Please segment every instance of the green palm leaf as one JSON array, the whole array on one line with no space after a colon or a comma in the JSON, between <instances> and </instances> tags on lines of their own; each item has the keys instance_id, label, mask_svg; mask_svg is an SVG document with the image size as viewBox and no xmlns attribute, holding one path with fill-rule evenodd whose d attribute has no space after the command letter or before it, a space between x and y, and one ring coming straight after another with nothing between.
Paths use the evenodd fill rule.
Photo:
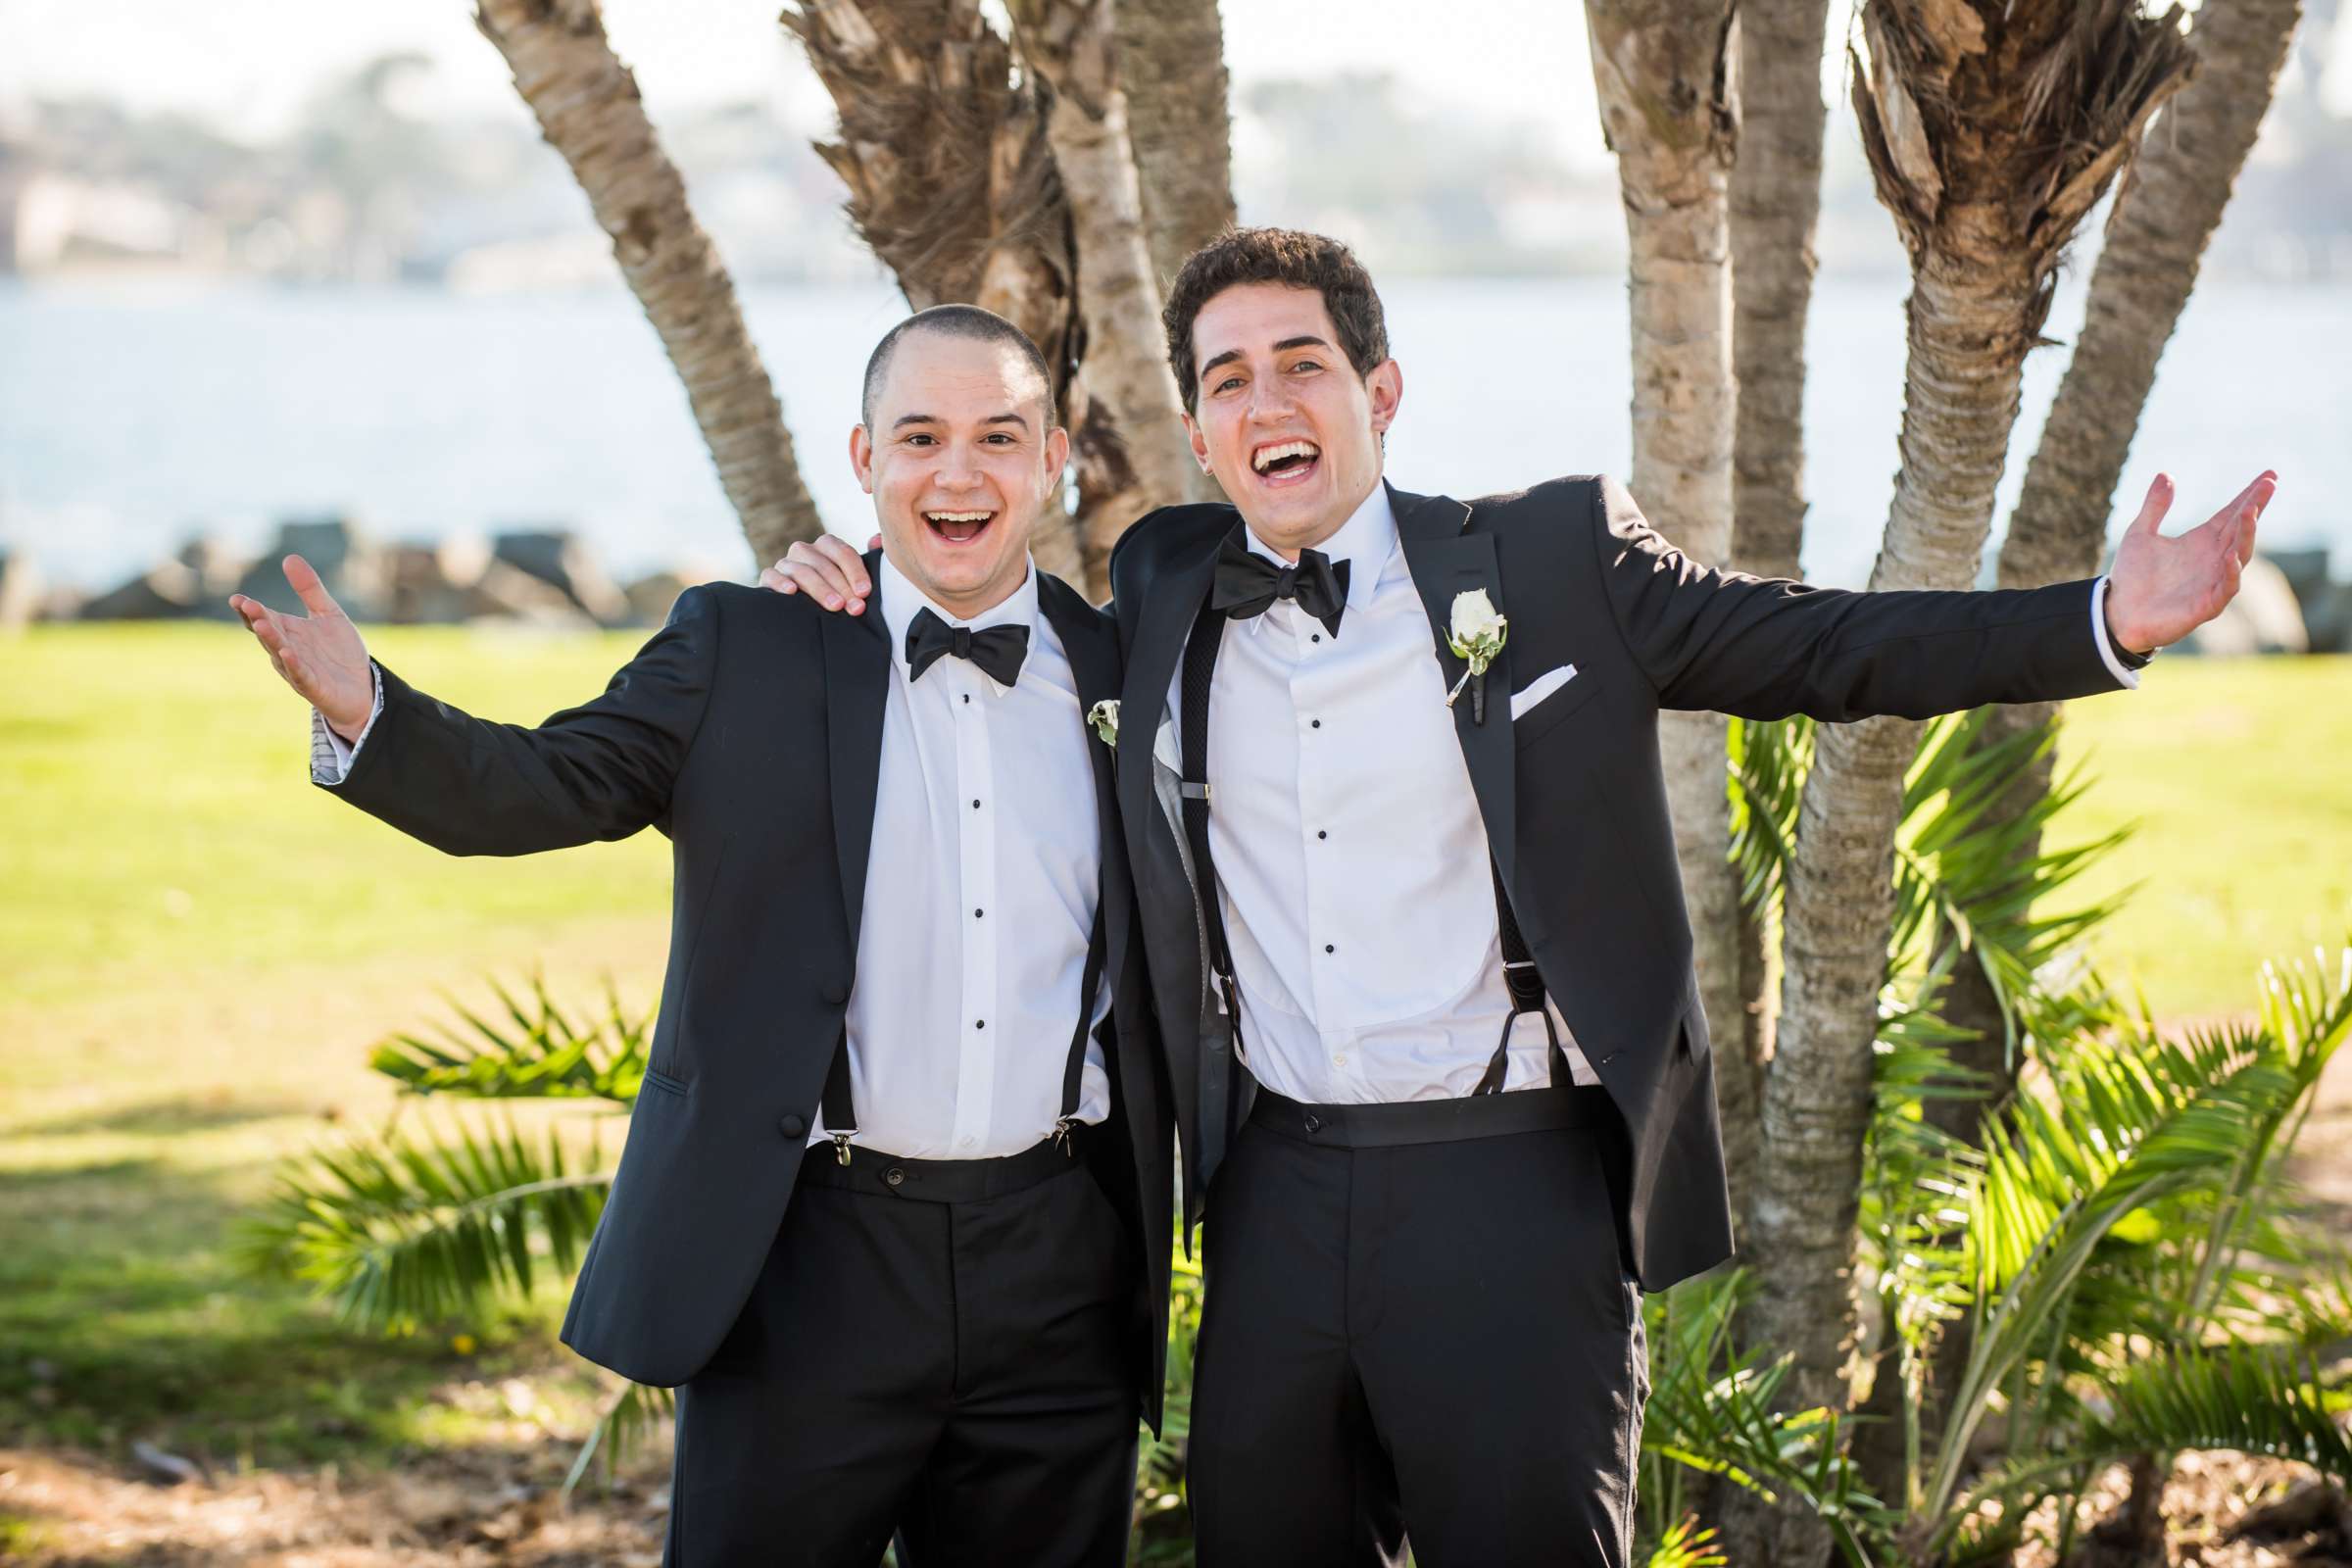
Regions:
<instances>
[{"instance_id":1,"label":"green palm leaf","mask_svg":"<svg viewBox=\"0 0 2352 1568\"><path fill-rule=\"evenodd\" d=\"M628 1011L608 978L602 1009L578 1026L557 1004L541 978L534 976L526 1003L495 979L489 982L505 1017L496 1023L448 996L444 998L460 1024L440 1023L429 1036L398 1032L373 1049L368 1064L413 1095L446 1094L474 1099L600 1099L625 1105L633 1102L650 1055L654 1010Z\"/></svg>"},{"instance_id":2,"label":"green palm leaf","mask_svg":"<svg viewBox=\"0 0 2352 1568\"><path fill-rule=\"evenodd\" d=\"M247 1265L309 1281L334 1299L344 1317L367 1328L400 1330L478 1310L495 1299L526 1298L544 1274L565 1279L577 1268L612 1179L594 1144L584 1156L569 1155L557 1129L537 1142L511 1121L481 1128L455 1119L445 1128L423 1138L399 1130L288 1162L267 1206L247 1224L239 1247Z\"/></svg>"}]
</instances>

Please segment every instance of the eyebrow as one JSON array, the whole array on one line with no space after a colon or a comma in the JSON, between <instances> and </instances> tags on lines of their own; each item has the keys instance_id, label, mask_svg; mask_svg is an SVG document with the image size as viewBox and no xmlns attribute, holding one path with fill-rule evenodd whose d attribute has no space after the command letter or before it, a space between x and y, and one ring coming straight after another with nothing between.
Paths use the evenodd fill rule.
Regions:
<instances>
[{"instance_id":1,"label":"eyebrow","mask_svg":"<svg viewBox=\"0 0 2352 1568\"><path fill-rule=\"evenodd\" d=\"M1310 334L1290 337L1273 344L1273 352L1280 353L1302 347L1319 347L1329 350L1331 345L1320 337ZM1200 373L1202 377L1222 365L1242 359L1245 351L1237 348L1226 351L1208 360L1201 366Z\"/></svg>"},{"instance_id":2,"label":"eyebrow","mask_svg":"<svg viewBox=\"0 0 2352 1568\"><path fill-rule=\"evenodd\" d=\"M921 413L914 413L900 416L891 427L895 430L917 424L941 424L949 422L940 416ZM1006 412L989 416L980 422L984 425L996 425L1008 424L1016 426L1026 431L1028 427L1025 418L1016 412Z\"/></svg>"}]
</instances>

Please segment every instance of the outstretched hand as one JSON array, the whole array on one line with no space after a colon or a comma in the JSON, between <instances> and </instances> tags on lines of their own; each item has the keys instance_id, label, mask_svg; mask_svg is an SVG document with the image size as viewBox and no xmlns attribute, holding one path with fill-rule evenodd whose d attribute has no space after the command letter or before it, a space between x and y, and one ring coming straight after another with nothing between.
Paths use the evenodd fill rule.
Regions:
<instances>
[{"instance_id":1,"label":"outstretched hand","mask_svg":"<svg viewBox=\"0 0 2352 1568\"><path fill-rule=\"evenodd\" d=\"M368 658L359 633L326 590L316 570L298 555L285 557L281 565L288 583L310 613L301 616L280 614L245 595L232 595L229 603L268 653L273 667L346 741L357 741L373 710L374 689Z\"/></svg>"},{"instance_id":2,"label":"outstretched hand","mask_svg":"<svg viewBox=\"0 0 2352 1568\"><path fill-rule=\"evenodd\" d=\"M2241 568L2254 555L2257 519L2277 488L2277 473L2267 469L2202 525L2174 538L2164 537L2159 529L2175 494L2169 475L2157 475L2139 513L2121 538L2110 572L2105 608L2110 635L2121 648L2142 655L2177 641L2219 614L2238 591Z\"/></svg>"},{"instance_id":3,"label":"outstretched hand","mask_svg":"<svg viewBox=\"0 0 2352 1568\"><path fill-rule=\"evenodd\" d=\"M783 594L805 593L828 609L861 615L873 589L860 554L843 538L827 533L812 541L793 543L786 556L760 572L760 586ZM878 548L881 540L877 534L868 548Z\"/></svg>"}]
</instances>

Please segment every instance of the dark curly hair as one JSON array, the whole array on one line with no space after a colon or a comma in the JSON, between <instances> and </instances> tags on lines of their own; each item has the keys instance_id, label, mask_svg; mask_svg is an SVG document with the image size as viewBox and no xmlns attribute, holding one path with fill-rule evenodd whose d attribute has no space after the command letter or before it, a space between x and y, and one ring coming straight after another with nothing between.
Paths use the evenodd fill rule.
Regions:
<instances>
[{"instance_id":1,"label":"dark curly hair","mask_svg":"<svg viewBox=\"0 0 2352 1568\"><path fill-rule=\"evenodd\" d=\"M1199 388L1193 324L1210 299L1235 285L1272 283L1318 291L1339 334L1340 346L1360 377L1389 358L1383 307L1368 272L1346 245L1325 235L1267 226L1231 229L1191 255L1180 267L1161 314L1170 363L1187 413L1197 412Z\"/></svg>"}]
</instances>

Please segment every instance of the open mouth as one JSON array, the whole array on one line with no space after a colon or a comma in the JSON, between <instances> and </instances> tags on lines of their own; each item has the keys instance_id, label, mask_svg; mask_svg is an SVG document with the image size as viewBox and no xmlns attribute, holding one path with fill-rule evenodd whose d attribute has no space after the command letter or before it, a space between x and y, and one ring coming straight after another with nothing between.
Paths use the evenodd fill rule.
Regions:
<instances>
[{"instance_id":1,"label":"open mouth","mask_svg":"<svg viewBox=\"0 0 2352 1568\"><path fill-rule=\"evenodd\" d=\"M927 511L921 514L934 536L953 545L968 545L980 537L992 524L997 514L994 511Z\"/></svg>"},{"instance_id":2,"label":"open mouth","mask_svg":"<svg viewBox=\"0 0 2352 1568\"><path fill-rule=\"evenodd\" d=\"M1320 448L1311 441L1294 439L1260 446L1251 453L1251 467L1261 482L1271 487L1303 483L1320 464Z\"/></svg>"}]
</instances>

